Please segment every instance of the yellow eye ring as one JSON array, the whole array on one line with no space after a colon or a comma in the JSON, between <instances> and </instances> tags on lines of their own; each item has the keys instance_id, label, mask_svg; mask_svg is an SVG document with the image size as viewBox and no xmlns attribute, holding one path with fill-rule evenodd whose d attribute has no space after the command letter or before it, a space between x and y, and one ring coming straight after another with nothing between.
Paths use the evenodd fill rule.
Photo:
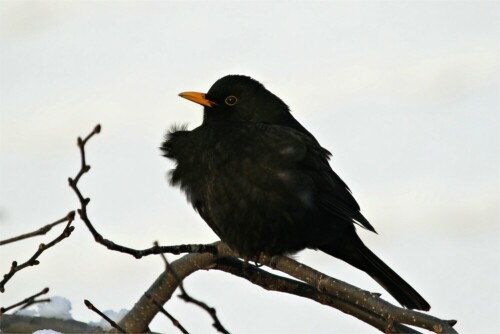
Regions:
<instances>
[{"instance_id":1,"label":"yellow eye ring","mask_svg":"<svg viewBox=\"0 0 500 334\"><path fill-rule=\"evenodd\" d=\"M234 96L231 95L231 96L226 97L225 101L226 105L230 106L234 106L238 101L238 99Z\"/></svg>"}]
</instances>

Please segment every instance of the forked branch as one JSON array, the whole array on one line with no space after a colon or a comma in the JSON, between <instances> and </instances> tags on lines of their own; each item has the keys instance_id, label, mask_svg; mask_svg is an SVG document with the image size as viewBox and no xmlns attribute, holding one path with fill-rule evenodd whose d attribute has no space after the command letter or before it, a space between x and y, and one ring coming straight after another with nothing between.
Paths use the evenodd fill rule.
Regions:
<instances>
[{"instance_id":1,"label":"forked branch","mask_svg":"<svg viewBox=\"0 0 500 334\"><path fill-rule=\"evenodd\" d=\"M138 250L117 244L110 240L105 238L95 229L88 216L87 207L91 199L84 197L79 188L78 184L82 176L89 171L91 167L86 163L86 156L85 147L87 143L94 135L99 134L101 130L101 126L97 125L90 134L83 139L79 136L77 143L80 151L81 161L80 169L75 177L68 179L70 186L78 197L80 203L80 207L77 211L81 219L94 237L95 241L111 250L128 254L133 256L138 259L144 256L165 253L177 254L186 253L204 253L206 252L213 253L217 250L209 245L200 244L196 245L159 246L155 246L147 249Z\"/></svg>"},{"instance_id":2,"label":"forked branch","mask_svg":"<svg viewBox=\"0 0 500 334\"><path fill-rule=\"evenodd\" d=\"M28 267L37 265L40 263L37 259L43 252L52 247L66 238L70 236L74 229L71 225L74 219L74 213L72 210L64 219L67 223L66 227L60 235L47 244L41 243L36 251L30 259L19 265L16 260L12 262L11 267L8 273L4 275L2 280L0 282L0 292L5 292L5 284L19 271Z\"/></svg>"},{"instance_id":3,"label":"forked branch","mask_svg":"<svg viewBox=\"0 0 500 334\"><path fill-rule=\"evenodd\" d=\"M157 305L162 305L167 302L185 277L198 270L216 269L225 271L243 278L266 289L284 292L307 298L338 309L343 312L349 314L386 333L411 333L416 331L406 325L417 327L439 333L458 333L451 327L457 322L453 320L443 320L423 313L402 308L391 304L380 298L379 294L363 290L326 275L285 256L263 256L258 259L259 263L283 272L295 278L295 280L278 276L238 260L239 255L222 242L206 245L155 246L144 250L137 250L116 244L110 240L103 238L93 226L87 214L87 206L90 200L82 195L78 187L78 182L82 175L90 170L85 160L85 145L89 139L100 131L100 125L83 140L79 138L78 143L82 159L81 169L75 178L68 181L79 198L82 207L77 211L97 242L112 250L129 254L137 258L147 255L166 253L190 253L171 263L168 270L161 274L155 282L121 321L119 326L129 332L146 332L149 324L160 309ZM150 302L153 295L156 303Z\"/></svg>"},{"instance_id":4,"label":"forked branch","mask_svg":"<svg viewBox=\"0 0 500 334\"><path fill-rule=\"evenodd\" d=\"M35 299L38 297L47 293L48 293L49 289L48 286L38 293L26 298L23 300L7 307L1 307L0 310L0 315L2 315L9 311L10 310L19 307L22 309L27 307L33 304L43 302L47 302L51 300L49 299Z\"/></svg>"}]
</instances>

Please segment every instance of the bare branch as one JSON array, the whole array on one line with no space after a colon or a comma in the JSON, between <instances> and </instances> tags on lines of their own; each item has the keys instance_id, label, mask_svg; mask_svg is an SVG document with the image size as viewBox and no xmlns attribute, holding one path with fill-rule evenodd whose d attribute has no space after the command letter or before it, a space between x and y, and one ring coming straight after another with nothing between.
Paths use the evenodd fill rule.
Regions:
<instances>
[{"instance_id":1,"label":"bare branch","mask_svg":"<svg viewBox=\"0 0 500 334\"><path fill-rule=\"evenodd\" d=\"M189 334L189 332L181 325L179 321L175 318L167 311L165 309L162 305L155 300L153 296L146 294L146 296L157 308L158 306L159 311L169 318L175 327L179 328L180 331L185 334Z\"/></svg>"},{"instance_id":2,"label":"bare branch","mask_svg":"<svg viewBox=\"0 0 500 334\"><path fill-rule=\"evenodd\" d=\"M171 263L169 267L173 268L178 277L174 277L172 270L164 271L155 281L129 312L125 316L120 322L120 325L128 331L136 333L146 331L148 325L158 312L158 308L151 304L145 294L153 295L158 302L162 305L166 303L171 297L179 285L179 279L183 279L196 271L202 269L206 269L212 266L217 257L213 254L209 253L192 253L184 256ZM217 248L217 253L222 256L231 256L235 254L230 248L221 242L218 242L210 245Z\"/></svg>"},{"instance_id":3,"label":"bare branch","mask_svg":"<svg viewBox=\"0 0 500 334\"><path fill-rule=\"evenodd\" d=\"M182 280L177 274L174 269L171 267L169 262L164 254L160 254L166 267L166 270L170 270L172 275L177 281L178 286L181 291L181 293L178 297L189 303L193 303L203 309L212 317L213 322L213 326L218 332L226 334L230 334L224 327L218 318L216 309L207 305L207 304L199 300L194 298L188 294L184 287ZM158 242L154 242L154 246L158 246Z\"/></svg>"},{"instance_id":4,"label":"bare branch","mask_svg":"<svg viewBox=\"0 0 500 334\"><path fill-rule=\"evenodd\" d=\"M44 299L40 299L34 300L22 306L19 310L24 309L33 305L34 304L50 302L51 300L50 298L46 298Z\"/></svg>"},{"instance_id":5,"label":"bare branch","mask_svg":"<svg viewBox=\"0 0 500 334\"><path fill-rule=\"evenodd\" d=\"M408 327L388 320L373 312L329 294L321 292L309 285L303 282L279 276L266 271L235 258L225 257L217 260L213 269L221 270L245 279L254 284L260 286L266 290L277 291L295 295L313 300L322 304L333 307L343 312L356 317L361 320L372 325L383 332L388 333L419 333Z\"/></svg>"},{"instance_id":6,"label":"bare branch","mask_svg":"<svg viewBox=\"0 0 500 334\"><path fill-rule=\"evenodd\" d=\"M120 327L117 323L112 320L102 312L93 305L90 301L86 300L84 300L85 305L91 310L98 314L100 316L108 322L112 327L116 329L120 332L123 333L127 333L124 329Z\"/></svg>"},{"instance_id":7,"label":"bare branch","mask_svg":"<svg viewBox=\"0 0 500 334\"><path fill-rule=\"evenodd\" d=\"M218 332L226 334L230 334L229 333L224 327L218 318L216 309L207 305L207 304L201 301L190 296L186 291L183 286L182 281L179 283L179 287L181 291L181 293L178 297L184 300L184 301L192 303L198 306L206 311L211 317L213 321L213 326Z\"/></svg>"},{"instance_id":8,"label":"bare branch","mask_svg":"<svg viewBox=\"0 0 500 334\"><path fill-rule=\"evenodd\" d=\"M68 215L68 222L65 228L61 234L56 238L49 243L45 244L41 243L38 248L38 249L31 258L22 264L18 265L16 261L13 261L9 272L3 276L3 278L0 282L0 292L5 292L5 284L13 277L15 273L27 267L37 265L40 263L37 259L43 252L52 247L64 239L70 236L74 228L71 224L74 218L74 215Z\"/></svg>"},{"instance_id":9,"label":"bare branch","mask_svg":"<svg viewBox=\"0 0 500 334\"><path fill-rule=\"evenodd\" d=\"M380 298L380 294L376 294L363 290L344 282L330 277L305 265L285 256L277 256L271 257L265 256L261 256L259 262L290 275L311 285L319 291L325 292L341 298L352 303L359 305L363 305L366 309L371 310L389 320L422 328L439 333L457 333L452 327L456 322L456 320L443 320L417 311L405 309L391 304Z\"/></svg>"},{"instance_id":10,"label":"bare branch","mask_svg":"<svg viewBox=\"0 0 500 334\"><path fill-rule=\"evenodd\" d=\"M411 328L389 321L372 312L365 310L359 306L351 304L333 296L318 291L314 288L302 282L292 280L268 273L251 265L245 264L241 261L234 258L224 257L216 260L215 264L213 263L206 264L206 261L193 261L201 267L198 269L215 269L227 271L239 276L243 277L258 285L269 288L270 286L272 290L285 292L312 299L327 305L335 307L342 311L355 316L366 322L370 323L384 332L393 333L416 333ZM173 274L171 269L170 275L166 274L159 278L155 283L160 282L166 283L165 276L170 278L169 282L171 285L167 293L172 293L179 284L180 277ZM255 276L250 280L248 274L252 277L254 271L258 272L260 276L258 281ZM150 290L161 290L154 283ZM232 260L239 266L229 266ZM178 263L174 262L171 268L176 267ZM263 275L268 275L266 280L262 280ZM227 252L219 250L222 255ZM131 311L128 316L135 312ZM144 309L141 305L139 309ZM192 254L191 256L196 256L196 254ZM295 285L295 289L291 288ZM221 244L222 248L225 245Z\"/></svg>"},{"instance_id":11,"label":"bare branch","mask_svg":"<svg viewBox=\"0 0 500 334\"><path fill-rule=\"evenodd\" d=\"M142 250L138 250L117 244L112 241L105 238L95 229L88 216L87 209L90 199L83 196L78 186L78 182L83 175L89 171L91 167L86 162L85 145L92 137L101 132L101 126L97 125L92 132L82 140L79 136L77 143L80 151L81 161L80 169L75 177L68 179L69 185L78 197L80 204L80 209L77 210L80 217L94 237L95 241L114 251L125 253L133 256L138 259L144 256L165 253L179 254L184 253L216 253L216 248L212 246L200 244L196 245L159 246L156 246Z\"/></svg>"},{"instance_id":12,"label":"bare branch","mask_svg":"<svg viewBox=\"0 0 500 334\"><path fill-rule=\"evenodd\" d=\"M64 222L66 222L70 220L70 219L74 219L75 212L71 211L64 217L52 223L46 225L35 231L14 237L0 241L0 246L6 244L14 242L32 237L40 235L43 235L49 232L52 228L53 227Z\"/></svg>"},{"instance_id":13,"label":"bare branch","mask_svg":"<svg viewBox=\"0 0 500 334\"><path fill-rule=\"evenodd\" d=\"M164 253L161 253L159 254L162 259L165 266L165 270L169 270L170 263L169 262ZM159 243L156 241L153 242L154 247L159 247Z\"/></svg>"},{"instance_id":14,"label":"bare branch","mask_svg":"<svg viewBox=\"0 0 500 334\"><path fill-rule=\"evenodd\" d=\"M338 309L343 312L351 315L384 332L392 333L405 332L412 332L410 328L402 324L406 324L429 330L438 333L456 333L452 326L456 321L442 320L423 313L405 309L395 306L381 299L379 294L366 291L327 276L289 258L282 256L272 258L263 256L259 262L288 274L310 287L305 291L302 285L294 290L287 284L298 284L294 281L290 282L280 276L265 274L268 282L262 284L268 286L290 288L286 292L311 299ZM213 244L218 250L218 256L211 254L188 254L170 264L176 273L177 277L172 274L172 270L162 273L147 291L148 294L154 295L157 301L162 304L168 301L179 286L178 282L197 270L217 269L222 270L223 258L228 257L236 258L238 254L221 242ZM144 295L120 323L125 328L131 332L140 332L146 330L149 323L159 310L152 308ZM244 275L240 270L225 268L235 275L237 271ZM244 270L254 271L248 267ZM311 293L316 290L316 294Z\"/></svg>"},{"instance_id":15,"label":"bare branch","mask_svg":"<svg viewBox=\"0 0 500 334\"><path fill-rule=\"evenodd\" d=\"M79 198L81 205L78 213L97 242L112 250L126 253L138 258L151 254L172 253L177 254L186 252L190 253L168 265L170 269L161 274L150 288L120 322L121 326L130 332L143 332L148 330L148 325L159 310L158 306L150 301L152 295L158 304L162 305L170 299L176 288L180 287L183 295L188 295L183 291L182 280L195 271L202 269L214 269L225 270L267 288L294 294L311 299L336 308L359 319L384 332L391 333L416 332L403 324L422 328L439 333L457 333L452 327L457 321L451 320L444 320L422 313L397 307L381 299L380 294L369 292L335 279L284 256L261 256L257 262L288 274L300 281L286 279L257 268L247 269L251 274L245 273L245 265L236 259L239 255L221 242L209 245L156 246L142 250L137 250L116 244L100 235L93 226L87 214L87 206L90 200L82 195L78 187L78 182L83 174L91 170L85 159L85 145L92 136L100 131L95 130L83 140L78 140L82 162L80 170L74 179L69 179L69 184ZM219 259L232 256L232 261L226 262Z\"/></svg>"},{"instance_id":16,"label":"bare branch","mask_svg":"<svg viewBox=\"0 0 500 334\"><path fill-rule=\"evenodd\" d=\"M7 307L1 307L0 310L0 315L1 315L12 309L17 307L22 306L21 308L24 308L28 306L37 302L42 302L47 300L36 300L36 298L47 293L48 293L49 289L48 286L38 293L26 298L23 300L17 303Z\"/></svg>"}]
</instances>

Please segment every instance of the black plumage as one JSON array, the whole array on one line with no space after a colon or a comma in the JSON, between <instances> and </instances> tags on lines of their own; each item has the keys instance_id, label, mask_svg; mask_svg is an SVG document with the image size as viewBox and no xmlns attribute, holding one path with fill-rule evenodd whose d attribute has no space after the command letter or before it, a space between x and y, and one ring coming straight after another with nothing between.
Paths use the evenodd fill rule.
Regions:
<instances>
[{"instance_id":1,"label":"black plumage","mask_svg":"<svg viewBox=\"0 0 500 334\"><path fill-rule=\"evenodd\" d=\"M172 128L161 148L165 156L176 161L176 166L170 176L171 184L180 187L199 214L221 239L247 259L255 258L261 253L272 255L293 253L306 248L319 249L352 265L370 275L404 306L413 309L429 310L430 306L414 289L366 247L356 233L354 223L374 232L374 228L360 212L360 208L347 186L331 168L328 162L330 154L291 114L287 105L253 78L239 75L229 75L218 80L207 93L186 92L179 95L204 106L204 117L202 125L190 131L184 128Z\"/></svg>"}]
</instances>

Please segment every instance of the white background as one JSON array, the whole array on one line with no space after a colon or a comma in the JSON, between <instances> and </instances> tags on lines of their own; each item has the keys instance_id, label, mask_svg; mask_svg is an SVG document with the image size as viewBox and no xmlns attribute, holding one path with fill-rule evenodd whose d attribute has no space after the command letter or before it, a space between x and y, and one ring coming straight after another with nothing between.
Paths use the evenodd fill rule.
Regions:
<instances>
[{"instance_id":1,"label":"white background","mask_svg":"<svg viewBox=\"0 0 500 334\"><path fill-rule=\"evenodd\" d=\"M75 175L80 163L75 137L86 134L99 122L104 130L88 145L88 160L93 169L81 181L82 190L91 198L89 213L96 227L108 238L131 247L148 248L157 239L161 244L208 243L217 238L186 202L179 190L167 186L166 173L172 166L157 150L168 127L175 123L201 124L202 108L176 96L183 90L205 91L221 76L234 73L254 76L288 104L296 116L333 155L332 166L347 183L379 235L360 232L367 244L430 301L432 315L457 319L459 332L491 332L500 313L499 208L500 187L499 134L499 2L421 1L347 2L226 2L4 1L0 3L0 239L31 231L61 217L79 205L67 184L67 177ZM85 321L98 319L82 305L85 297L102 309L130 308L164 268L159 256L137 260L97 245L79 220L73 235L40 257L41 265L21 271L9 282L0 298L2 306L10 305L48 286L52 294L71 299L74 318ZM229 274L201 271L184 281L188 292L217 308L222 323L234 333L363 333L374 329L340 312L301 298L265 291ZM364 273L319 252L303 251L296 258L326 273L394 300ZM165 306L192 332L212 332L210 318L200 310L175 298ZM40 242L47 242L60 233L61 227L47 236L0 247L0 274L7 273L12 260L26 261ZM176 332L165 318L158 316L150 329L163 332Z\"/></svg>"}]
</instances>

